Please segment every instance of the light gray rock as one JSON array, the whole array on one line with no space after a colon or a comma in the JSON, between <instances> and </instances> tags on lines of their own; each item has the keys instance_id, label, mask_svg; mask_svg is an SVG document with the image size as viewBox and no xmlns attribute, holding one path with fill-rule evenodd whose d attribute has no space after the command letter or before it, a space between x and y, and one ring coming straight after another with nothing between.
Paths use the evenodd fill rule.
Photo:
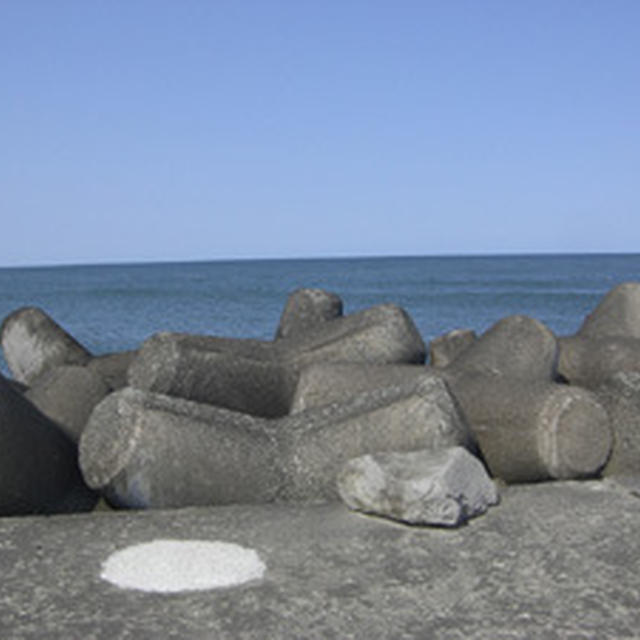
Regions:
<instances>
[{"instance_id":1,"label":"light gray rock","mask_svg":"<svg viewBox=\"0 0 640 640\"><path fill-rule=\"evenodd\" d=\"M137 355L137 349L128 351L105 354L93 357L86 366L90 370L96 373L102 377L112 390L117 390L123 388L128 385L127 378L128 368Z\"/></svg>"},{"instance_id":2,"label":"light gray rock","mask_svg":"<svg viewBox=\"0 0 640 640\"><path fill-rule=\"evenodd\" d=\"M275 337L276 339L292 337L297 334L302 334L311 328L342 316L343 312L343 304L341 298L336 294L319 289L307 288L301 288L291 293L282 313Z\"/></svg>"},{"instance_id":3,"label":"light gray rock","mask_svg":"<svg viewBox=\"0 0 640 640\"><path fill-rule=\"evenodd\" d=\"M608 414L593 394L584 389L534 379L530 380L472 373L449 380L450 388L461 407L491 473L507 482L529 482L550 479L584 478L597 475L607 462L612 446L612 434Z\"/></svg>"},{"instance_id":4,"label":"light gray rock","mask_svg":"<svg viewBox=\"0 0 640 640\"><path fill-rule=\"evenodd\" d=\"M351 457L379 451L436 448L458 445L471 446L470 434L443 380L430 376L417 381L412 389L386 388L357 396L349 402L332 404L297 414L269 420L216 407L129 388L109 395L94 411L80 439L80 464L88 485L104 492L112 503L120 506L162 508L202 504L227 504L236 502L301 501L313 502L337 499L335 477L342 464Z\"/></svg>"},{"instance_id":5,"label":"light gray rock","mask_svg":"<svg viewBox=\"0 0 640 640\"><path fill-rule=\"evenodd\" d=\"M48 370L64 364L84 365L91 359L91 353L80 344L41 309L34 307L24 307L13 312L5 318L0 328L0 340L7 364L14 378L27 385Z\"/></svg>"},{"instance_id":6,"label":"light gray rock","mask_svg":"<svg viewBox=\"0 0 640 640\"><path fill-rule=\"evenodd\" d=\"M157 334L144 343L128 372L129 383L133 387L215 405L264 417L278 417L288 413L300 370L316 362L405 363L422 363L425 357L424 343L409 316L401 309L392 305L381 305L310 328L302 333L272 342L232 339L169 333Z\"/></svg>"},{"instance_id":7,"label":"light gray rock","mask_svg":"<svg viewBox=\"0 0 640 640\"><path fill-rule=\"evenodd\" d=\"M94 407L109 393L110 389L103 378L86 367L70 365L63 365L50 370L38 378L24 395L33 404L45 415L55 422L76 443Z\"/></svg>"},{"instance_id":8,"label":"light gray rock","mask_svg":"<svg viewBox=\"0 0 640 640\"><path fill-rule=\"evenodd\" d=\"M388 387L408 386L415 387L418 379L436 375L423 365L339 363L318 363L304 368L300 373L290 407L290 413L298 413L307 409L324 405L349 401L358 394Z\"/></svg>"},{"instance_id":9,"label":"light gray rock","mask_svg":"<svg viewBox=\"0 0 640 640\"><path fill-rule=\"evenodd\" d=\"M614 435L614 444L610 458L603 472L603 476L635 478L636 483L640 488L640 372L622 372L613 376L595 391L599 400L607 410L609 414Z\"/></svg>"},{"instance_id":10,"label":"light gray rock","mask_svg":"<svg viewBox=\"0 0 640 640\"><path fill-rule=\"evenodd\" d=\"M340 497L352 509L390 518L411 524L436 525L455 527L460 525L470 518L481 514L498 502L498 493L495 484L488 476L481 462L461 446L435 451L425 450L400 453L396 452L380 453L359 457L348 461L337 476L337 484Z\"/></svg>"},{"instance_id":11,"label":"light gray rock","mask_svg":"<svg viewBox=\"0 0 640 640\"><path fill-rule=\"evenodd\" d=\"M38 411L27 399L8 384L4 377L0 376L0 515L19 515L39 513L52 513L91 509L96 499L84 484L78 467L76 447L55 423Z\"/></svg>"},{"instance_id":12,"label":"light gray rock","mask_svg":"<svg viewBox=\"0 0 640 640\"><path fill-rule=\"evenodd\" d=\"M457 357L477 340L477 336L475 331L467 329L456 329L434 339L430 342L429 349L429 364L435 368L442 368L447 366L453 362Z\"/></svg>"}]
</instances>

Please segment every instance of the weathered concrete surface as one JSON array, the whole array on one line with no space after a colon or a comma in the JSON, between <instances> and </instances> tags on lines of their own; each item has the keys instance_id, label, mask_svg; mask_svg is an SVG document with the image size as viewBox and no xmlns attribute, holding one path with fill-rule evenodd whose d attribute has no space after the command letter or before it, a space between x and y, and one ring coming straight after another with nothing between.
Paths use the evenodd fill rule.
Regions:
<instances>
[{"instance_id":1,"label":"weathered concrete surface","mask_svg":"<svg viewBox=\"0 0 640 640\"><path fill-rule=\"evenodd\" d=\"M602 299L593 311L587 316L578 332L582 336L587 338L618 337L624 337L640 339L640 282L627 282L618 285L609 291Z\"/></svg>"},{"instance_id":2,"label":"weathered concrete surface","mask_svg":"<svg viewBox=\"0 0 640 640\"><path fill-rule=\"evenodd\" d=\"M332 638L366 639L503 640L617 640L640 637L640 501L597 481L585 483L549 483L505 488L501 504L459 530L399 526L384 520L353 514L340 504L311 508L288 506L225 507L161 512L125 512L60 517L0 519L0 636L9 640L85 638L95 640L168 638L205 640ZM220 540L255 549L267 567L263 580L237 588L167 595L122 590L100 579L101 564L117 549L158 538Z\"/></svg>"},{"instance_id":3,"label":"weathered concrete surface","mask_svg":"<svg viewBox=\"0 0 640 640\"><path fill-rule=\"evenodd\" d=\"M300 334L318 325L342 316L343 312L343 302L337 294L320 289L302 288L294 291L290 294L281 316L275 337L277 339L290 337L296 334Z\"/></svg>"},{"instance_id":4,"label":"weathered concrete surface","mask_svg":"<svg viewBox=\"0 0 640 640\"><path fill-rule=\"evenodd\" d=\"M279 417L288 413L290 398L295 388L297 373L284 366L280 357L280 348L274 343L250 339L221 338L208 336L160 332L145 341L127 373L131 387L214 405L263 417Z\"/></svg>"},{"instance_id":5,"label":"weathered concrete surface","mask_svg":"<svg viewBox=\"0 0 640 640\"><path fill-rule=\"evenodd\" d=\"M614 436L614 444L611 456L604 470L602 475L611 476L635 477L638 484L637 476L640 472L640 372L620 372L614 376L596 391L597 397L609 413Z\"/></svg>"},{"instance_id":6,"label":"weathered concrete surface","mask_svg":"<svg viewBox=\"0 0 640 640\"><path fill-rule=\"evenodd\" d=\"M225 504L244 502L267 502L273 500L282 483L276 445L267 420L213 406L195 403L177 398L126 388L110 395L96 407L81 437L79 447L79 462L86 481L91 487L102 490L111 503L118 506L167 508L190 505Z\"/></svg>"},{"instance_id":7,"label":"weathered concrete surface","mask_svg":"<svg viewBox=\"0 0 640 640\"><path fill-rule=\"evenodd\" d=\"M76 446L57 424L43 414L0 375L0 515L13 515L39 513L60 513L77 510L90 510L97 498L85 485L78 466Z\"/></svg>"},{"instance_id":8,"label":"weathered concrete surface","mask_svg":"<svg viewBox=\"0 0 640 640\"><path fill-rule=\"evenodd\" d=\"M640 282L628 282L616 286L607 293L592 312L586 317L582 326L574 336L563 337L559 341L559 354L558 373L570 383L594 390L620 372L640 372Z\"/></svg>"},{"instance_id":9,"label":"weathered concrete surface","mask_svg":"<svg viewBox=\"0 0 640 640\"><path fill-rule=\"evenodd\" d=\"M137 355L137 350L129 350L131 351L116 352L93 357L87 365L88 369L100 375L113 390L117 390L127 386L127 372L130 365Z\"/></svg>"},{"instance_id":10,"label":"weathered concrete surface","mask_svg":"<svg viewBox=\"0 0 640 640\"><path fill-rule=\"evenodd\" d=\"M607 462L613 443L613 438L609 416L594 394L582 388L535 380L525 380L503 376L479 375L473 373L448 380L450 388L461 407L491 473L507 482L530 482L552 478L563 479L592 477L598 474Z\"/></svg>"},{"instance_id":11,"label":"weathered concrete surface","mask_svg":"<svg viewBox=\"0 0 640 640\"><path fill-rule=\"evenodd\" d=\"M587 338L577 335L558 339L559 350L558 373L571 384L594 390L621 372L640 372L640 339L618 336L599 338Z\"/></svg>"},{"instance_id":12,"label":"weathered concrete surface","mask_svg":"<svg viewBox=\"0 0 640 640\"><path fill-rule=\"evenodd\" d=\"M516 378L551 380L555 379L558 353L557 340L552 332L538 320L523 315L512 315L499 320L467 348L462 351L446 369L450 375L474 373L493 376L500 375Z\"/></svg>"},{"instance_id":13,"label":"weathered concrete surface","mask_svg":"<svg viewBox=\"0 0 640 640\"><path fill-rule=\"evenodd\" d=\"M285 454L284 463L288 480L281 497L286 500L331 500L338 497L334 479L342 466L348 459L369 453L387 451L410 451L420 449L436 450L459 445L475 450L475 443L468 426L443 380L434 376L416 378L414 386L402 386L381 388L357 395L349 402L341 402L291 415L281 420L279 430L282 435L282 450Z\"/></svg>"},{"instance_id":14,"label":"weathered concrete surface","mask_svg":"<svg viewBox=\"0 0 640 640\"><path fill-rule=\"evenodd\" d=\"M473 344L477 339L477 335L474 330L466 329L456 329L437 337L432 340L429 345L429 364L435 368L441 368L449 365L464 351Z\"/></svg>"},{"instance_id":15,"label":"weathered concrete surface","mask_svg":"<svg viewBox=\"0 0 640 640\"><path fill-rule=\"evenodd\" d=\"M60 326L41 309L36 307L24 307L14 311L5 318L0 326L0 339L6 363L15 379L28 385L40 375L52 368L65 364L85 365L91 358L91 353Z\"/></svg>"},{"instance_id":16,"label":"weathered concrete surface","mask_svg":"<svg viewBox=\"0 0 640 640\"><path fill-rule=\"evenodd\" d=\"M108 393L110 388L102 377L86 367L74 365L62 365L48 371L36 379L33 385L24 393L24 397L37 407L42 413L55 422L73 441L77 442L93 409Z\"/></svg>"},{"instance_id":17,"label":"weathered concrete surface","mask_svg":"<svg viewBox=\"0 0 640 640\"><path fill-rule=\"evenodd\" d=\"M611 451L612 437L608 416L595 397L585 390L553 383L557 376L558 345L554 334L540 322L526 316L509 316L499 321L441 371L460 406L476 438L481 452L492 474L508 482L530 482L552 478L563 479L593 477L603 468Z\"/></svg>"},{"instance_id":18,"label":"weathered concrete surface","mask_svg":"<svg viewBox=\"0 0 640 640\"><path fill-rule=\"evenodd\" d=\"M342 363L317 363L304 368L300 374L291 402L290 413L297 413L315 407L325 406L329 404L347 402L358 395L391 387L415 387L420 379L439 377L437 373L423 365L399 364Z\"/></svg>"},{"instance_id":19,"label":"weathered concrete surface","mask_svg":"<svg viewBox=\"0 0 640 640\"><path fill-rule=\"evenodd\" d=\"M269 420L212 406L129 388L113 393L96 407L81 437L79 448L80 465L89 486L102 490L112 503L123 506L162 508L198 505L269 502L274 499L310 501L337 499L335 477L342 464L352 457L379 451L434 449L457 445L473 446L469 430L444 382L435 376L415 380L413 387L388 387L357 396L348 402L321 407L275 420Z\"/></svg>"},{"instance_id":20,"label":"weathered concrete surface","mask_svg":"<svg viewBox=\"0 0 640 640\"><path fill-rule=\"evenodd\" d=\"M320 362L399 363L424 363L425 345L411 318L403 309L391 304L384 304L316 325L311 329L271 342L248 339L237 339L162 332L145 341L128 371L128 380L132 387L224 407L262 417L273 418L287 415L300 371L309 365Z\"/></svg>"}]
</instances>

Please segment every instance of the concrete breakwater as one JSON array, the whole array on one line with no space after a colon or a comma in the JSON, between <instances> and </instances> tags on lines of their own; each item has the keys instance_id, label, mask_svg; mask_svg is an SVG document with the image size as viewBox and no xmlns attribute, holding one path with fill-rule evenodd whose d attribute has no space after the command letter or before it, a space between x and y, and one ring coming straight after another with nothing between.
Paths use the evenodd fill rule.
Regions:
<instances>
[{"instance_id":1,"label":"concrete breakwater","mask_svg":"<svg viewBox=\"0 0 640 640\"><path fill-rule=\"evenodd\" d=\"M335 293L303 288L291 293L271 342L161 332L152 336L135 351L95 356L39 308L19 308L2 323L0 342L13 379L0 378L0 516L89 510L101 496L114 508L153 508L266 503L325 503L343 499L351 508L415 524L458 525L499 501L495 482L520 483L610 476L631 487L640 467L640 357L640 283L625 283L613 289L591 313L575 336L557 337L539 321L525 316L507 316L480 336L460 328L433 341L428 350L408 313L389 303L344 316L342 301Z\"/></svg>"}]
</instances>

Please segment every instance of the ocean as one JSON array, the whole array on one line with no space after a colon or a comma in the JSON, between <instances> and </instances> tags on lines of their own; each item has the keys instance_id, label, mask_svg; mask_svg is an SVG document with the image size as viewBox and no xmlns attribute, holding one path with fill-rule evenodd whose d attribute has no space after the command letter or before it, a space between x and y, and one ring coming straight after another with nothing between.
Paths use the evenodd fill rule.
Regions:
<instances>
[{"instance_id":1,"label":"ocean","mask_svg":"<svg viewBox=\"0 0 640 640\"><path fill-rule=\"evenodd\" d=\"M32 305L41 307L95 355L134 348L156 331L166 330L234 337L272 339L289 292L300 287L320 287L341 295L346 313L389 301L408 310L425 341L456 328L469 328L481 333L499 319L510 314L525 314L539 319L558 335L573 334L606 291L623 281L640 280L640 254L590 255L537 255L457 257L401 257L261 260L8 268L0 268L0 319L21 306ZM0 368L6 374L6 365L1 359Z\"/></svg>"}]
</instances>

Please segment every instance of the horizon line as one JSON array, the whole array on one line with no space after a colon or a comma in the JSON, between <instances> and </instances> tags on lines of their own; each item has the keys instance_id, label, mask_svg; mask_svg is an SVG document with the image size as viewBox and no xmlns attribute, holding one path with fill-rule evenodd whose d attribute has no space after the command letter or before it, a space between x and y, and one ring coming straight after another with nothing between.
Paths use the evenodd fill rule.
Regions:
<instances>
[{"instance_id":1,"label":"horizon line","mask_svg":"<svg viewBox=\"0 0 640 640\"><path fill-rule=\"evenodd\" d=\"M36 263L0 265L0 269L37 269L83 267L141 266L192 264L250 262L322 261L339 260L398 259L433 258L455 259L464 258L474 259L478 258L525 257L564 257L593 256L629 256L640 255L640 252L626 251L606 251L588 250L563 252L555 251L533 251L519 252L515 251L477 252L464 253L460 252L452 252L417 254L412 253L402 254L348 254L296 256L221 257L211 258L171 259L109 260L94 262L75 261L54 263Z\"/></svg>"}]
</instances>

